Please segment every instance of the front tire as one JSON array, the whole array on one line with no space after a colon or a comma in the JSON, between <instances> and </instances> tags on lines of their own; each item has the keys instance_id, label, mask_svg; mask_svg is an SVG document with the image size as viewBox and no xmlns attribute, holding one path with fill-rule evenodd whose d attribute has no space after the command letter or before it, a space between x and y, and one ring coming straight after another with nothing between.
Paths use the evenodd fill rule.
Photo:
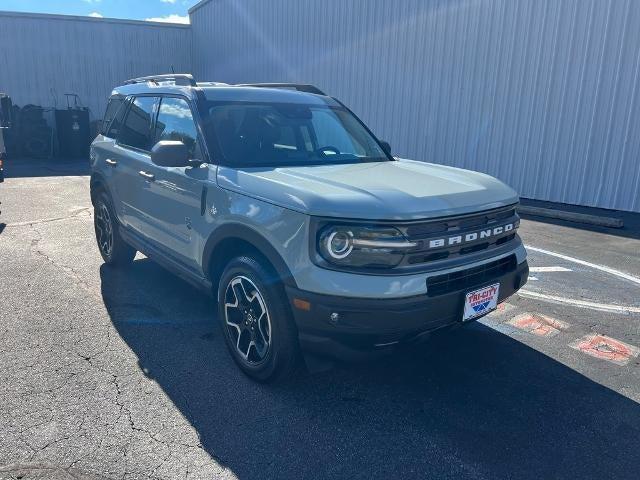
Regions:
<instances>
[{"instance_id":1,"label":"front tire","mask_svg":"<svg viewBox=\"0 0 640 480\"><path fill-rule=\"evenodd\" d=\"M218 291L218 315L227 345L235 362L246 375L259 382L274 382L289 376L294 372L298 364L298 344L297 333L281 282L273 270L266 262L257 260L248 256L242 256L234 259L227 265L220 279Z\"/></svg>"},{"instance_id":2,"label":"front tire","mask_svg":"<svg viewBox=\"0 0 640 480\"><path fill-rule=\"evenodd\" d=\"M94 203L94 227L96 238L101 255L105 263L111 265L121 266L129 264L133 261L136 253L135 249L127 244L121 237L119 233L117 221L109 198L105 192L100 192L97 197Z\"/></svg>"}]
</instances>

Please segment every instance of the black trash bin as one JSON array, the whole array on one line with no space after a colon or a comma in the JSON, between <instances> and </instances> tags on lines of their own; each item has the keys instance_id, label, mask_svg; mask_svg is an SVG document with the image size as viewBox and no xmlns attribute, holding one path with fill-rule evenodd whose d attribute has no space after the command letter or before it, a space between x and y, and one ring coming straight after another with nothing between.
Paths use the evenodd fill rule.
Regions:
<instances>
[{"instance_id":1,"label":"black trash bin","mask_svg":"<svg viewBox=\"0 0 640 480\"><path fill-rule=\"evenodd\" d=\"M55 114L57 134L59 149L59 156L66 158L88 158L90 142L89 121L89 113L87 109L83 108L69 108L65 110L56 110Z\"/></svg>"}]
</instances>

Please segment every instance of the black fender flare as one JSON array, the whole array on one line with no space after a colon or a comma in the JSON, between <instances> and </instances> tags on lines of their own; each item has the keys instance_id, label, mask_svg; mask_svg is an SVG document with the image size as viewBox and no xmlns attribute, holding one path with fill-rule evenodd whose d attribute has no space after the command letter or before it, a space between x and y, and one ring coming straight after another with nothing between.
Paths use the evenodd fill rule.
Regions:
<instances>
[{"instance_id":1,"label":"black fender flare","mask_svg":"<svg viewBox=\"0 0 640 480\"><path fill-rule=\"evenodd\" d=\"M242 240L250 244L262 254L271 264L275 269L279 277L285 285L297 288L295 280L288 266L281 256L266 238L252 228L238 223L229 223L219 226L209 237L205 245L202 258L202 265L207 278L214 281L211 277L211 262L213 253L217 247L224 241L231 238Z\"/></svg>"},{"instance_id":2,"label":"black fender flare","mask_svg":"<svg viewBox=\"0 0 640 480\"><path fill-rule=\"evenodd\" d=\"M92 172L90 179L90 192L92 205L94 202L94 191L95 185L99 184L101 188L105 191L111 201L113 206L113 197L105 177L101 174L96 172Z\"/></svg>"}]
</instances>

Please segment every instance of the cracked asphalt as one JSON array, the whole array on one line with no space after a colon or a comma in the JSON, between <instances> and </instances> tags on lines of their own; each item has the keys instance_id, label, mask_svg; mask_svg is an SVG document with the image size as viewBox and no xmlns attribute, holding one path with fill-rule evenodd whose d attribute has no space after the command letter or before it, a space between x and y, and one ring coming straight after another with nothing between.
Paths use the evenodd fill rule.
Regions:
<instances>
[{"instance_id":1,"label":"cracked asphalt","mask_svg":"<svg viewBox=\"0 0 640 480\"><path fill-rule=\"evenodd\" d=\"M301 374L280 386L257 385L243 376L229 357L215 319L213 301L140 255L127 271L104 267L94 241L86 165L24 161L6 165L7 178L0 191L0 479L357 478L599 478L636 479L640 460L640 359L635 355L618 364L569 346L586 335L598 333L636 347L640 344L640 284L584 264L595 264L640 278L640 237L637 230L610 231L531 219L522 221L521 234L528 245L583 261L583 265L538 251L530 252L531 267L544 267L526 287L534 296L514 295L506 308L463 328L434 336L423 346L374 363L338 366L322 373ZM556 319L563 328L548 337L517 328L514 318L530 313ZM575 301L608 306L604 310L575 305Z\"/></svg>"}]
</instances>

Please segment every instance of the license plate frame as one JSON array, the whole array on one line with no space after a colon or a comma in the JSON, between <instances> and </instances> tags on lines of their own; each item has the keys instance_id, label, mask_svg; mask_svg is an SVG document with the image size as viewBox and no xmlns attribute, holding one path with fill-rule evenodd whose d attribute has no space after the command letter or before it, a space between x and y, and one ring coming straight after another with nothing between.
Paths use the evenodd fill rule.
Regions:
<instances>
[{"instance_id":1,"label":"license plate frame","mask_svg":"<svg viewBox=\"0 0 640 480\"><path fill-rule=\"evenodd\" d=\"M462 322L468 322L485 315L496 309L498 305L499 295L500 283L495 283L469 292L465 294L463 309Z\"/></svg>"}]
</instances>

